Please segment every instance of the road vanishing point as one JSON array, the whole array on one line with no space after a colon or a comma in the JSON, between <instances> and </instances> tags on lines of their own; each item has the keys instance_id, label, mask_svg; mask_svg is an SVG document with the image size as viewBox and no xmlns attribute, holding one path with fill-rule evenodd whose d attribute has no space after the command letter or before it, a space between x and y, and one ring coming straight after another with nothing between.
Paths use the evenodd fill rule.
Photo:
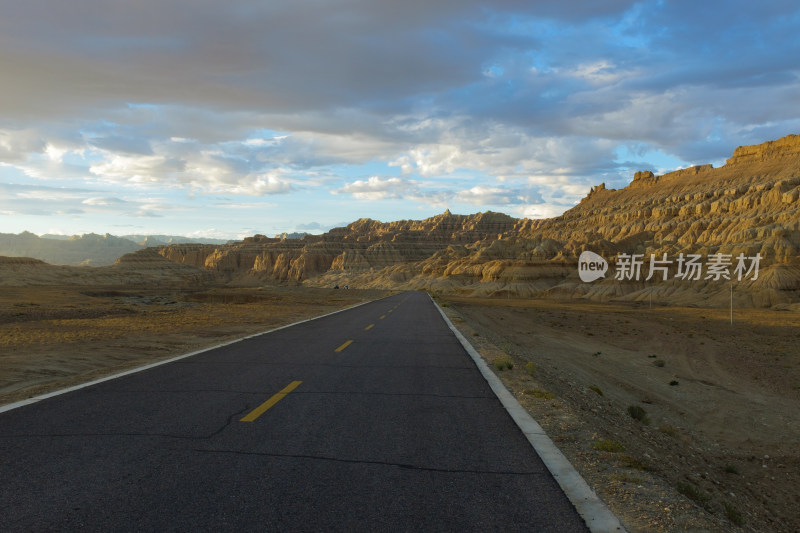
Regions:
<instances>
[{"instance_id":1,"label":"road vanishing point","mask_svg":"<svg viewBox=\"0 0 800 533\"><path fill-rule=\"evenodd\" d=\"M482 531L572 532L589 531L584 521L500 401L427 294L407 292L249 338L0 412L0 531Z\"/></svg>"}]
</instances>

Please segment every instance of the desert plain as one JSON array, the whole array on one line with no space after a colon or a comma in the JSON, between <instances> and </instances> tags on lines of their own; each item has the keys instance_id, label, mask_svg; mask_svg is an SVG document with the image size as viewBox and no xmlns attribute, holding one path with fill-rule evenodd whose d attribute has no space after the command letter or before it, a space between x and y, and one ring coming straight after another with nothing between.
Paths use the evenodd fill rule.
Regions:
<instances>
[{"instance_id":1,"label":"desert plain","mask_svg":"<svg viewBox=\"0 0 800 533\"><path fill-rule=\"evenodd\" d=\"M596 302L578 299L481 298L433 294L434 298L600 496L631 531L795 531L800 529L800 454L796 451L800 436L800 335L796 310L737 309L731 325L728 308L650 307L647 302ZM0 301L0 404L7 404L103 377L385 296L389 291L286 286L175 288L69 285L4 287ZM633 405L641 408L638 420L628 411Z\"/></svg>"}]
</instances>

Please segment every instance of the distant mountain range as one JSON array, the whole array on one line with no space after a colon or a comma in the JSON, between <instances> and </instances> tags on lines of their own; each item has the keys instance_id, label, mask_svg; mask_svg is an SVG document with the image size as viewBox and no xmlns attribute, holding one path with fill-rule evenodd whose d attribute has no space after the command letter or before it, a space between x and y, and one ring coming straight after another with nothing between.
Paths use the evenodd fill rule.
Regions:
<instances>
[{"instance_id":1,"label":"distant mountain range","mask_svg":"<svg viewBox=\"0 0 800 533\"><path fill-rule=\"evenodd\" d=\"M47 234L40 236L26 231L19 234L10 234L0 233L0 256L15 257L28 257L38 259L54 265L93 266L112 265L120 256L145 248L173 244L199 243L206 244L224 244L230 241L219 239L189 238L180 236L160 235L126 235L122 236L90 234L68 236Z\"/></svg>"}]
</instances>

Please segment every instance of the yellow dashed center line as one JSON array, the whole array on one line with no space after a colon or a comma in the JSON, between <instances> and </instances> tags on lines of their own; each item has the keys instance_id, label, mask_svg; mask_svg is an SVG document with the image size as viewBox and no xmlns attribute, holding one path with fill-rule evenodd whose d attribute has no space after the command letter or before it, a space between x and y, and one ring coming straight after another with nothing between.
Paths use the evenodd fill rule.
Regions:
<instances>
[{"instance_id":1,"label":"yellow dashed center line","mask_svg":"<svg viewBox=\"0 0 800 533\"><path fill-rule=\"evenodd\" d=\"M344 350L346 348L352 343L353 343L353 340L349 340L347 341L337 348L336 347L335 352L340 352Z\"/></svg>"},{"instance_id":2,"label":"yellow dashed center line","mask_svg":"<svg viewBox=\"0 0 800 533\"><path fill-rule=\"evenodd\" d=\"M287 395L303 382L301 381L294 381L279 392L274 395L268 400L252 411L239 421L243 422L252 422L273 406Z\"/></svg>"},{"instance_id":3,"label":"yellow dashed center line","mask_svg":"<svg viewBox=\"0 0 800 533\"><path fill-rule=\"evenodd\" d=\"M372 324L368 325L365 329L365 331L367 331L374 327L374 324Z\"/></svg>"},{"instance_id":4,"label":"yellow dashed center line","mask_svg":"<svg viewBox=\"0 0 800 533\"><path fill-rule=\"evenodd\" d=\"M382 320L385 319L386 315L383 315L378 318Z\"/></svg>"}]
</instances>

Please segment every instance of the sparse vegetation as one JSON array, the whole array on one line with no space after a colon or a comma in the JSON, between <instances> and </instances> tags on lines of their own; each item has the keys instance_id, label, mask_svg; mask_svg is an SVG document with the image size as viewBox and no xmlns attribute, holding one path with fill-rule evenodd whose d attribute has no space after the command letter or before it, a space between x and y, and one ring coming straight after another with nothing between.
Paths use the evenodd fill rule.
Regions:
<instances>
[{"instance_id":1,"label":"sparse vegetation","mask_svg":"<svg viewBox=\"0 0 800 533\"><path fill-rule=\"evenodd\" d=\"M671 386L678 386L679 384L680 383L676 380L671 380L669 384Z\"/></svg>"},{"instance_id":2,"label":"sparse vegetation","mask_svg":"<svg viewBox=\"0 0 800 533\"><path fill-rule=\"evenodd\" d=\"M533 362L530 362L526 363L525 368L526 372L530 375L534 375L535 371L536 368L534 363Z\"/></svg>"},{"instance_id":3,"label":"sparse vegetation","mask_svg":"<svg viewBox=\"0 0 800 533\"><path fill-rule=\"evenodd\" d=\"M644 408L640 406L636 405L630 405L627 409L628 414L633 418L646 425L650 425L650 420Z\"/></svg>"},{"instance_id":4,"label":"sparse vegetation","mask_svg":"<svg viewBox=\"0 0 800 533\"><path fill-rule=\"evenodd\" d=\"M620 453L625 451L625 446L621 443L616 441L605 439L600 439L592 444L592 448L596 450L614 453Z\"/></svg>"},{"instance_id":5,"label":"sparse vegetation","mask_svg":"<svg viewBox=\"0 0 800 533\"><path fill-rule=\"evenodd\" d=\"M731 474L740 475L740 470L736 466L731 464L727 464L726 466L725 464L724 470L726 473Z\"/></svg>"},{"instance_id":6,"label":"sparse vegetation","mask_svg":"<svg viewBox=\"0 0 800 533\"><path fill-rule=\"evenodd\" d=\"M620 461L621 461L623 465L637 470L644 471L650 469L650 465L645 461L637 458L631 455L625 454L620 457Z\"/></svg>"},{"instance_id":7,"label":"sparse vegetation","mask_svg":"<svg viewBox=\"0 0 800 533\"><path fill-rule=\"evenodd\" d=\"M600 396L604 396L604 394L602 390L597 386L592 385L587 388L593 391Z\"/></svg>"},{"instance_id":8,"label":"sparse vegetation","mask_svg":"<svg viewBox=\"0 0 800 533\"><path fill-rule=\"evenodd\" d=\"M676 486L678 492L703 506L711 500L711 496L689 482L678 482Z\"/></svg>"},{"instance_id":9,"label":"sparse vegetation","mask_svg":"<svg viewBox=\"0 0 800 533\"><path fill-rule=\"evenodd\" d=\"M495 367L498 371L510 370L513 369L513 363L511 359L507 357L503 357L496 359L493 363Z\"/></svg>"},{"instance_id":10,"label":"sparse vegetation","mask_svg":"<svg viewBox=\"0 0 800 533\"><path fill-rule=\"evenodd\" d=\"M440 306L445 308L450 307L450 304L447 302L441 302Z\"/></svg>"},{"instance_id":11,"label":"sparse vegetation","mask_svg":"<svg viewBox=\"0 0 800 533\"><path fill-rule=\"evenodd\" d=\"M672 437L677 437L679 433L677 429L673 426L669 425L660 425L658 428L659 431Z\"/></svg>"},{"instance_id":12,"label":"sparse vegetation","mask_svg":"<svg viewBox=\"0 0 800 533\"><path fill-rule=\"evenodd\" d=\"M524 394L533 396L542 399L550 400L555 398L555 394L545 391L537 389L525 389L523 392Z\"/></svg>"},{"instance_id":13,"label":"sparse vegetation","mask_svg":"<svg viewBox=\"0 0 800 533\"><path fill-rule=\"evenodd\" d=\"M729 502L725 501L723 505L726 517L733 523L738 526L742 526L745 524L745 520L742 514L734 505Z\"/></svg>"},{"instance_id":14,"label":"sparse vegetation","mask_svg":"<svg viewBox=\"0 0 800 533\"><path fill-rule=\"evenodd\" d=\"M653 365L660 368L665 366L665 361L661 359L657 359L653 361Z\"/></svg>"}]
</instances>

